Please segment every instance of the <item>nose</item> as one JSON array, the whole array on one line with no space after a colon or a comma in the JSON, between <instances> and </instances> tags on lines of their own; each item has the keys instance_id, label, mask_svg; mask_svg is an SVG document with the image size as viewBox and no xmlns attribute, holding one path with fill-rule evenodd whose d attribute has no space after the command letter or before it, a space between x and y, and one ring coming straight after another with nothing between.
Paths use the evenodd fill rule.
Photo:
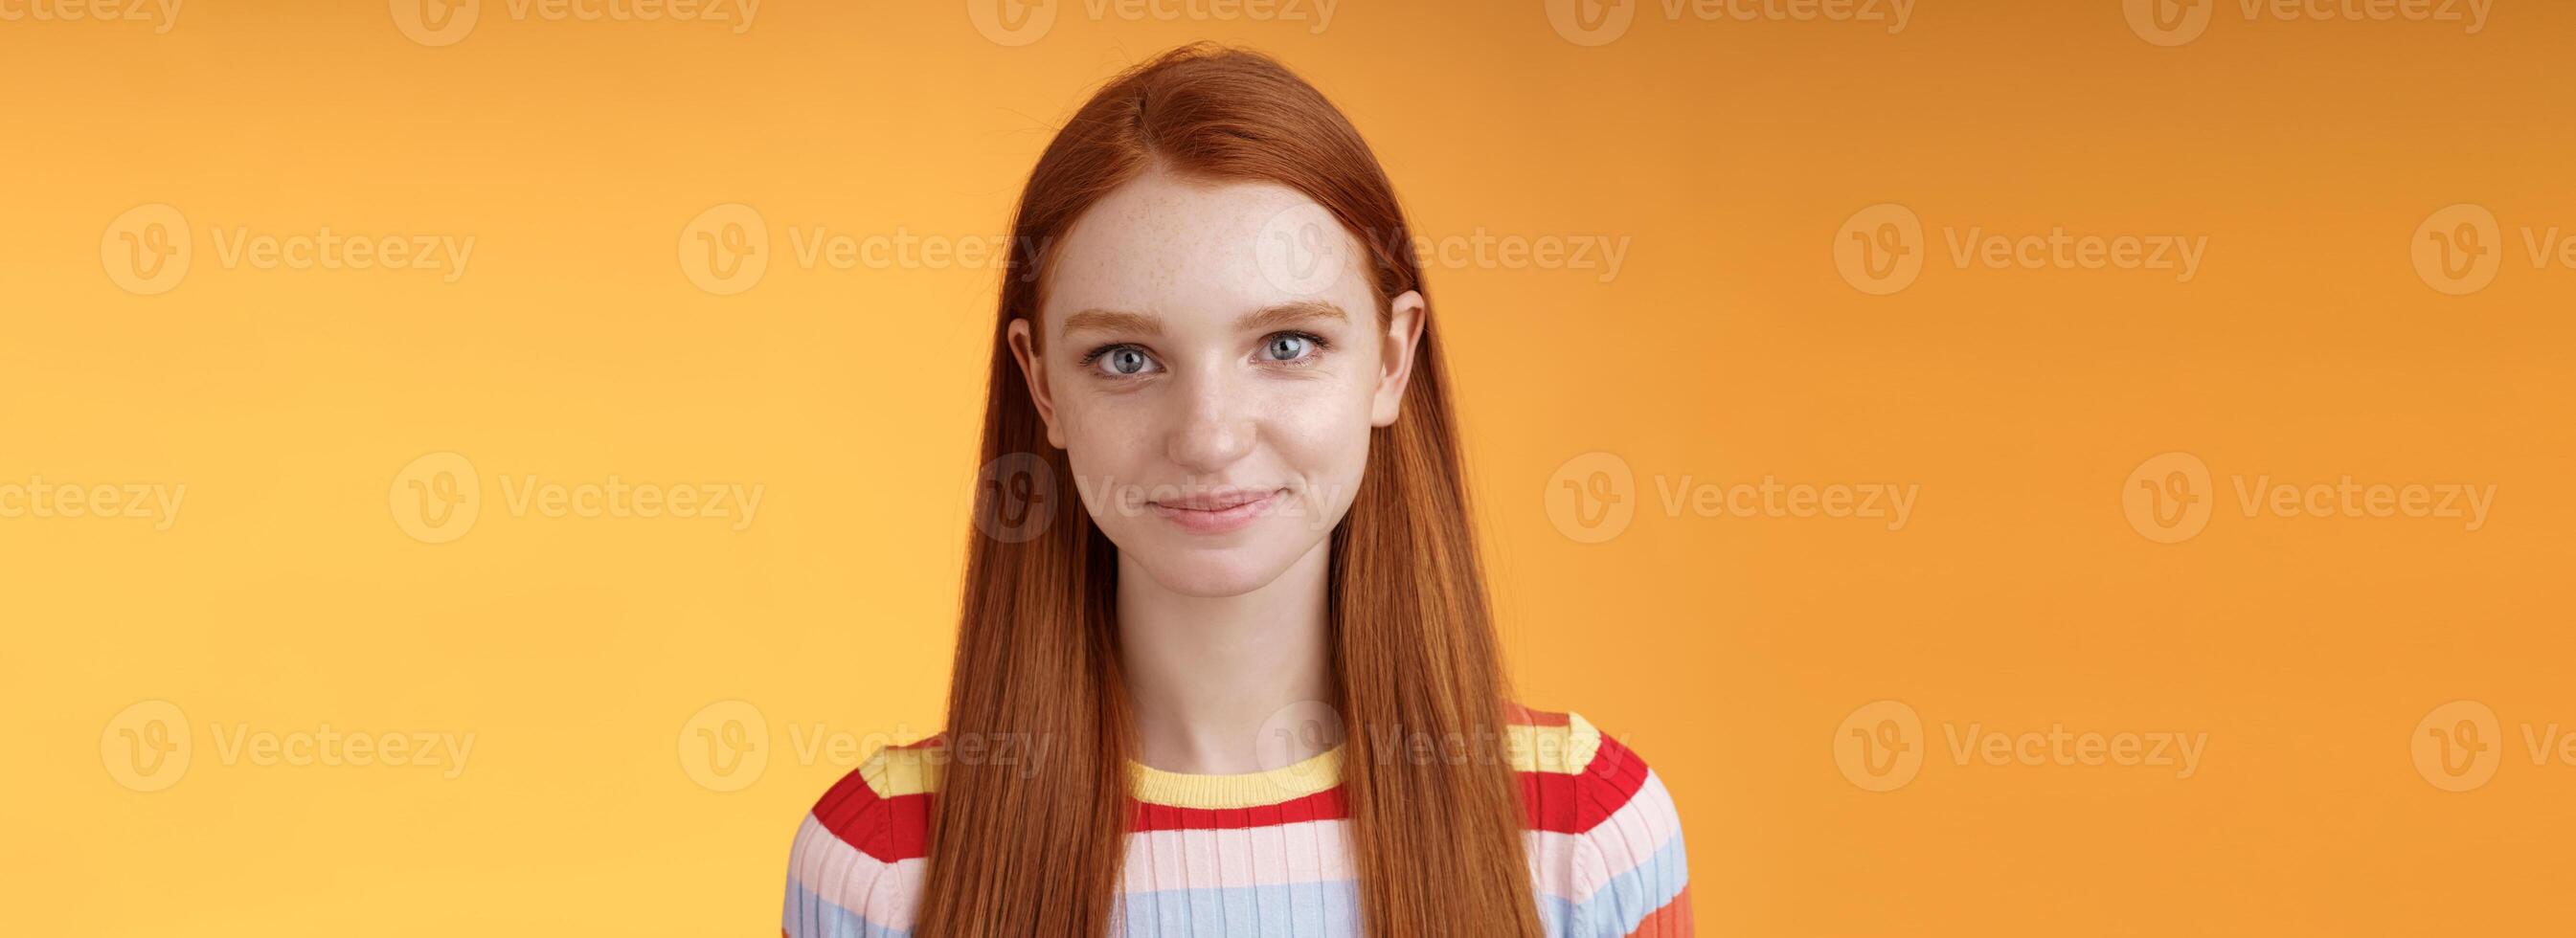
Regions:
<instances>
[{"instance_id":1,"label":"nose","mask_svg":"<svg viewBox=\"0 0 2576 938\"><path fill-rule=\"evenodd\" d=\"M1166 455L1175 465L1194 474L1218 474L1252 451L1258 430L1245 394L1223 365L1174 376L1182 379L1173 400L1174 416L1166 437Z\"/></svg>"}]
</instances>

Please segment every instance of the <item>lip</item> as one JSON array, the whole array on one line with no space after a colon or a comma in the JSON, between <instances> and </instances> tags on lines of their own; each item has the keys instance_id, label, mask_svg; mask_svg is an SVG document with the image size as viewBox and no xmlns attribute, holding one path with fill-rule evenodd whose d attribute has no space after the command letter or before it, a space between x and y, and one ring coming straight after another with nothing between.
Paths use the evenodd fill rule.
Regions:
<instances>
[{"instance_id":1,"label":"lip","mask_svg":"<svg viewBox=\"0 0 2576 938\"><path fill-rule=\"evenodd\" d=\"M1249 489L1219 490L1162 501L1147 502L1148 506L1154 513L1186 531L1199 534L1219 534L1241 529L1271 510L1285 496L1286 488L1265 490Z\"/></svg>"}]
</instances>

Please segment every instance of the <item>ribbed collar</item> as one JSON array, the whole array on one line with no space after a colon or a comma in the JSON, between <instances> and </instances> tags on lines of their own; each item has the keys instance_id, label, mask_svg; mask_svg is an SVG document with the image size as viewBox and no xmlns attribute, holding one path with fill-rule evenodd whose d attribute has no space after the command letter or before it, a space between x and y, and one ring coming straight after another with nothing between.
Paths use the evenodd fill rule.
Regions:
<instances>
[{"instance_id":1,"label":"ribbed collar","mask_svg":"<svg viewBox=\"0 0 2576 938\"><path fill-rule=\"evenodd\" d=\"M1329 790L1340 782L1343 746L1338 746L1298 763L1263 772L1228 775L1186 774L1157 769L1129 760L1132 793L1138 801L1167 806L1206 809L1231 809L1273 805Z\"/></svg>"}]
</instances>

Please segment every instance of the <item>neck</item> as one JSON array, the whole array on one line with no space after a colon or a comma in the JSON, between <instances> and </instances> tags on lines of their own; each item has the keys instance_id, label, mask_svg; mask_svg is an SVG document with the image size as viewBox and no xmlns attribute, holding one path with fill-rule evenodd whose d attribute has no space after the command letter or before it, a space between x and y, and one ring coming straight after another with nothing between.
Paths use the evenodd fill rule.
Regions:
<instances>
[{"instance_id":1,"label":"neck","mask_svg":"<svg viewBox=\"0 0 2576 938\"><path fill-rule=\"evenodd\" d=\"M1168 591L1122 553L1119 562L1117 613L1123 670L1141 761L1149 767L1179 773L1231 775L1275 769L1321 753L1341 742L1339 720L1316 718L1331 713L1332 688L1328 624L1330 540L1326 539L1268 585L1235 597L1194 597Z\"/></svg>"}]
</instances>

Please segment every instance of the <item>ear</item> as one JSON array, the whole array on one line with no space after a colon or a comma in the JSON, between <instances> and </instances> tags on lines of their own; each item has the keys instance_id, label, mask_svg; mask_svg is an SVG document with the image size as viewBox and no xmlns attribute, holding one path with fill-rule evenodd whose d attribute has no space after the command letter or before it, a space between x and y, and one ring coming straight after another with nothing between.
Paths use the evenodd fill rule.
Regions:
<instances>
[{"instance_id":1,"label":"ear","mask_svg":"<svg viewBox=\"0 0 2576 938\"><path fill-rule=\"evenodd\" d=\"M1400 412L1401 400L1409 380L1416 352L1427 323L1427 300L1417 291L1407 291L1391 300L1387 334L1381 340L1382 355L1379 381L1372 404L1372 425L1380 427L1392 425Z\"/></svg>"},{"instance_id":2,"label":"ear","mask_svg":"<svg viewBox=\"0 0 2576 938\"><path fill-rule=\"evenodd\" d=\"M1048 443L1059 449L1064 449L1063 435L1054 414L1051 388L1047 381L1047 369L1043 358L1037 352L1031 324L1026 318L1014 318L1007 327L1008 345L1029 389L1033 404L1046 427Z\"/></svg>"}]
</instances>

